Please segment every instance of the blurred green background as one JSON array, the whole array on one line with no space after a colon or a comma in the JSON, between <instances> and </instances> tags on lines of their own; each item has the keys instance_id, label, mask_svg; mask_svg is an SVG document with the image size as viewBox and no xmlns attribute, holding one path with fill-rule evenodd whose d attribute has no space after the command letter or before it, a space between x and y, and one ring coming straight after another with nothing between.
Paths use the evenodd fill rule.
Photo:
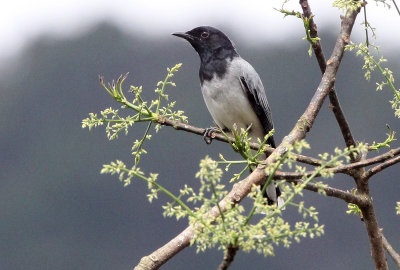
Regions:
<instances>
[{"instance_id":1,"label":"blurred green background","mask_svg":"<svg viewBox=\"0 0 400 270\"><path fill-rule=\"evenodd\" d=\"M187 226L187 221L163 218L161 205L168 199L164 196L150 205L146 198L147 188L145 182L135 181L125 189L115 176L99 174L102 164L118 159L132 165L131 147L134 140L143 134L146 125L134 125L127 136L122 135L118 140L108 142L103 127L89 131L81 128L81 120L91 112L97 112L108 107L119 107L98 83L98 75L103 75L108 82L126 72L130 72L126 85L143 85L145 97L152 98L157 82L165 77L166 69L182 61L183 66L173 79L178 87L168 89L169 97L177 101L177 108L184 110L192 125L208 128L212 122L200 93L198 74L199 58L188 44L168 34L152 38L139 31L127 34L111 24L103 23L80 35L63 39L43 34L11 60L1 63L0 88L0 269L131 269L141 258L164 244ZM303 200L319 209L321 223L326 224L325 235L316 239L306 239L288 249L277 247L275 257L265 258L255 253L239 253L230 269L373 269L368 240L364 225L358 217L346 215L347 204L336 199L322 197L311 192L305 192ZM275 124L277 143L290 131L306 107L320 80L320 73L315 59L307 55L308 44L297 37L288 37L284 45L251 45L223 25L216 25L230 35L242 56L255 66L265 85ZM336 89L356 139L363 142L382 141L386 135L386 123L399 132L400 126L390 107L391 90L375 91L376 76L369 82L363 80L362 61L349 52L345 57L337 77ZM220 152L232 159L240 158L227 145L219 142L206 146L202 137L165 127L146 146L149 154L142 158L141 165L144 172L160 172L159 181L174 192L185 184L198 186L194 176L201 158L207 155L217 159ZM371 179L371 188L380 225L389 241L399 250L400 237L398 233L400 218L395 215L395 202L399 200L399 165L395 165ZM339 129L326 102L307 138L312 148L305 154L314 155L321 152L332 152L335 146L345 147ZM186 249L165 265L164 269L215 269L222 257L222 252L214 250L196 254L194 247ZM348 190L354 186L351 178L339 175L333 179L324 180L332 186ZM398 50L384 52L396 77L400 74L400 56ZM327 57L331 51L335 33L325 32L322 41ZM293 223L298 217L289 209L286 216Z\"/></svg>"}]
</instances>

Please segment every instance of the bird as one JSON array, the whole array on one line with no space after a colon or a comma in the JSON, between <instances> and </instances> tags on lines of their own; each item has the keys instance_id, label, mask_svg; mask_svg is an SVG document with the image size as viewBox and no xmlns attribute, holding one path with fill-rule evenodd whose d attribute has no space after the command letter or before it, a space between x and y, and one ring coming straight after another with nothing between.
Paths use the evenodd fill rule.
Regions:
<instances>
[{"instance_id":1,"label":"bird","mask_svg":"<svg viewBox=\"0 0 400 270\"><path fill-rule=\"evenodd\" d=\"M273 129L273 124L271 111L262 82L258 74L251 64L250 64L239 55L233 42L222 31L210 26L200 26L186 32L176 32L171 34L177 37L182 38L189 42L198 54L200 58L200 66L199 73L201 90L206 106L217 126L224 131L231 131L235 128L239 129L249 129L249 136L256 142L258 137L262 141L267 133ZM281 194L279 187L269 184L264 195L268 198L268 204L280 204L278 198ZM276 147L273 135L266 142L272 147Z\"/></svg>"}]
</instances>

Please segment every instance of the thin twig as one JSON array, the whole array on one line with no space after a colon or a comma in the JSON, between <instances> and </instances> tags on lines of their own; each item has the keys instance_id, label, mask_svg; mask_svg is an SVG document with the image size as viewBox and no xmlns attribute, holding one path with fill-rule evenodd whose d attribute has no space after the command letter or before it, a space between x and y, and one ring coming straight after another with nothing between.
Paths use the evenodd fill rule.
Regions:
<instances>
[{"instance_id":1,"label":"thin twig","mask_svg":"<svg viewBox=\"0 0 400 270\"><path fill-rule=\"evenodd\" d=\"M372 176L386 168L400 162L400 156L397 156L397 157L390 159L374 167L367 171L366 175L364 176L368 179Z\"/></svg>"},{"instance_id":2,"label":"thin twig","mask_svg":"<svg viewBox=\"0 0 400 270\"><path fill-rule=\"evenodd\" d=\"M366 42L366 46L369 47L369 41L368 26L367 15L366 6L366 2L367 1L363 0L364 6L363 5L364 15L364 24L365 28Z\"/></svg>"},{"instance_id":3,"label":"thin twig","mask_svg":"<svg viewBox=\"0 0 400 270\"><path fill-rule=\"evenodd\" d=\"M392 0L394 5L395 5L395 7L399 15L400 15L400 11L397 5L395 0Z\"/></svg>"},{"instance_id":4,"label":"thin twig","mask_svg":"<svg viewBox=\"0 0 400 270\"><path fill-rule=\"evenodd\" d=\"M323 191L326 195L326 196L331 197L338 198L348 203L352 203L357 205L361 205L365 204L365 201L363 197L353 194L350 192L335 188L327 186L326 186L322 188L317 185L313 183L309 183L303 188L310 191L317 192ZM302 184L302 180L294 179L286 179L286 182L298 184Z\"/></svg>"},{"instance_id":5,"label":"thin twig","mask_svg":"<svg viewBox=\"0 0 400 270\"><path fill-rule=\"evenodd\" d=\"M390 256L396 264L398 268L399 270L400 268L400 254L398 254L390 244L384 235L381 233L383 245L385 249Z\"/></svg>"},{"instance_id":6,"label":"thin twig","mask_svg":"<svg viewBox=\"0 0 400 270\"><path fill-rule=\"evenodd\" d=\"M172 120L165 118L159 118L157 121L159 124L172 127L177 130L181 130L184 131L203 136L205 129L196 127L189 124L183 123L178 121ZM296 161L306 164L314 166L319 166L324 163L322 160L315 158L303 155L295 155ZM231 137L226 138L223 134L213 132L212 135L213 140L224 142L229 142L234 143L235 139ZM258 143L251 142L250 145L251 149L258 150L260 146ZM275 149L269 146L266 150L266 154L271 154Z\"/></svg>"},{"instance_id":7,"label":"thin twig","mask_svg":"<svg viewBox=\"0 0 400 270\"><path fill-rule=\"evenodd\" d=\"M363 168L370 165L381 163L375 167L371 168L367 173L372 174L365 177L369 177L386 168L400 162L400 147L391 150L381 155L371 158L362 160L358 162L354 163L347 164L326 169L328 171L335 174L338 173L342 173L352 175L352 171L356 169ZM300 179L305 176L309 176L315 173L315 171L307 171L303 173L291 172L284 172L278 171L273 178L278 179Z\"/></svg>"}]
</instances>

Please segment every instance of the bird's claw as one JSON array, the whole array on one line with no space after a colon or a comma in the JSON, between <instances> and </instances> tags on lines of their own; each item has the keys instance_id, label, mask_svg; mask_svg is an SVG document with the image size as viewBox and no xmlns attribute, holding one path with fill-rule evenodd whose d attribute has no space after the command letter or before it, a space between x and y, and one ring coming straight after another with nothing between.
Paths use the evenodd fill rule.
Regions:
<instances>
[{"instance_id":1,"label":"bird's claw","mask_svg":"<svg viewBox=\"0 0 400 270\"><path fill-rule=\"evenodd\" d=\"M211 144L212 140L215 138L215 134L220 131L214 127L209 127L211 128L206 128L204 132L203 137L204 141L208 144Z\"/></svg>"}]
</instances>

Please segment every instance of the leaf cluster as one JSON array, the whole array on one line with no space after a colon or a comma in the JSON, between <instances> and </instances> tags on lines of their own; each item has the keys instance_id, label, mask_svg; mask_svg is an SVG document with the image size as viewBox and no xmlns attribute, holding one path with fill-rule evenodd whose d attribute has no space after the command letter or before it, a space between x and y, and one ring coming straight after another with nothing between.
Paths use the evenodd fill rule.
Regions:
<instances>
[{"instance_id":1,"label":"leaf cluster","mask_svg":"<svg viewBox=\"0 0 400 270\"><path fill-rule=\"evenodd\" d=\"M188 201L199 203L201 206L197 208L196 215L189 218L190 224L196 229L195 236L192 240L192 244L196 244L198 251L203 251L209 248L225 249L231 246L239 248L247 252L254 250L265 256L269 256L274 255L274 246L281 245L289 248L293 241L299 242L301 238L320 236L323 232L324 225L318 225L318 214L314 207L305 207L303 201L297 204L290 202L290 206L298 208L298 212L302 215L302 220L291 224L283 219L282 212L283 208L278 208L277 205L268 205L267 199L262 194L264 193L254 185L249 197L252 202L251 210L247 209L241 205L236 205L231 201L226 200L227 191L224 184L220 184L223 170L218 166L218 162L207 157L200 162L200 170L195 176L200 179L201 185L199 193L193 193L189 196ZM294 188L286 187L284 193L286 197L295 192ZM225 197L226 207L225 211L221 211L220 206L220 201ZM212 209L218 209L218 217L211 215ZM272 164L273 168L278 164Z\"/></svg>"},{"instance_id":2,"label":"leaf cluster","mask_svg":"<svg viewBox=\"0 0 400 270\"><path fill-rule=\"evenodd\" d=\"M396 117L400 118L400 89L397 89L394 85L395 80L392 72L388 67L383 67L383 63L387 61L382 55L379 59L375 59L370 50L370 47L374 48L377 53L379 53L379 48L376 46L368 46L362 43L356 44L350 41L350 44L346 46L346 50L351 51L355 50L357 56L363 56L364 63L363 67L362 67L365 71L364 75L367 80L370 80L372 72L377 68L385 80L376 83L376 90L382 90L385 86L389 86L393 92L393 98L390 102L395 112Z\"/></svg>"},{"instance_id":3,"label":"leaf cluster","mask_svg":"<svg viewBox=\"0 0 400 270\"><path fill-rule=\"evenodd\" d=\"M306 207L304 201L294 202L295 198L303 195L304 187L318 175L330 177L329 173L325 172L327 167L340 165L349 160L349 155L353 152L366 150L366 145L362 144L358 146L344 149L335 149L335 154L326 154L320 155L326 162L315 170L315 174L305 178L297 184L284 185L285 181L276 182L282 189L282 197L285 202L281 205L268 205L268 201L263 195L266 187L271 184L274 173L285 164L292 168L294 161L294 152L298 153L309 146L305 141L301 141L288 148L287 154L276 162L268 165L265 170L269 177L262 189L254 186L249 196L252 203L250 209L246 209L244 206L235 204L226 197L228 190L221 182L224 170L218 166L222 163L207 157L200 162L200 169L196 176L200 181L201 186L198 192L186 186L181 190L179 198L187 197L186 202L194 204L194 213L189 215L189 222L195 230L195 234L191 244L196 244L198 252L211 248L226 249L230 247L236 247L248 252L254 250L266 256L274 255L274 247L280 245L289 248L293 241L299 242L302 237L312 237L322 235L324 226L318 223L318 213L313 205ZM174 216L178 219L187 215L183 209L172 202L163 208L167 216ZM289 224L282 216L282 210L288 207L296 208L301 218L293 224ZM322 194L325 186L322 182L317 182ZM296 171L303 171L306 169L296 165ZM224 212L221 208L221 201L224 202ZM223 160L222 164L226 165L229 161ZM217 211L217 215L209 214ZM232 163L236 165L244 163Z\"/></svg>"},{"instance_id":4,"label":"leaf cluster","mask_svg":"<svg viewBox=\"0 0 400 270\"><path fill-rule=\"evenodd\" d=\"M159 131L160 127L159 121L164 118L183 122L187 122L187 118L182 110L174 110L175 101L169 101L169 97L166 91L166 86L175 86L171 79L181 66L180 63L171 68L167 68L167 74L164 80L157 83L157 88L155 89L156 97L150 101L145 101L142 97L143 86L135 86L131 85L129 92L133 96L130 101L126 96L123 89L123 85L129 74L121 75L115 82L114 80L106 85L102 76L100 79L100 84L108 93L112 97L118 102L122 104L122 109L129 109L129 111L135 113L123 117L118 109L108 108L100 112L101 117L94 113L90 113L88 118L82 120L82 128L86 128L90 129L106 124L105 130L109 140L117 139L119 134L123 131L127 136L129 128L136 123L147 122L147 127L144 134L141 139L135 140L132 147L132 153L135 158L135 166L137 166L142 155L147 153L143 146L145 141L151 140L150 128L155 122L155 132ZM131 182L126 180L125 184Z\"/></svg>"},{"instance_id":5,"label":"leaf cluster","mask_svg":"<svg viewBox=\"0 0 400 270\"><path fill-rule=\"evenodd\" d=\"M363 5L363 1L345 0L336 0L334 1L333 2L333 6L343 11L354 11L362 7Z\"/></svg>"},{"instance_id":6,"label":"leaf cluster","mask_svg":"<svg viewBox=\"0 0 400 270\"><path fill-rule=\"evenodd\" d=\"M321 40L320 39L319 37L312 37L311 34L310 23L313 18L314 17L306 17L302 14L299 12L292 10L291 11L284 8L285 4L289 1L284 1L282 7L279 9L274 8L276 10L284 15L284 17L291 16L293 16L302 20L306 34L306 36L302 38L304 39L302 40L306 40L309 42L309 46L308 53L311 58L312 55L312 46Z\"/></svg>"}]
</instances>

